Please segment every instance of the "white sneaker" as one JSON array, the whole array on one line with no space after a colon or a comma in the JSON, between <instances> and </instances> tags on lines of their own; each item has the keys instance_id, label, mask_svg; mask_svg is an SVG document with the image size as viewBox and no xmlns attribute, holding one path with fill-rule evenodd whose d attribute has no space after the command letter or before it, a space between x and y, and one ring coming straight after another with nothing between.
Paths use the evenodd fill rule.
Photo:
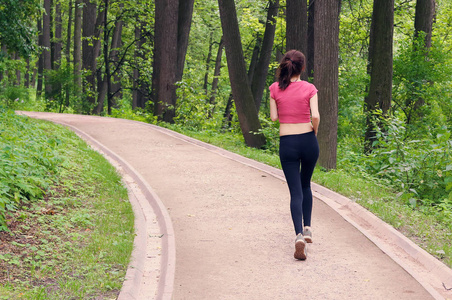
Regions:
<instances>
[{"instance_id":1,"label":"white sneaker","mask_svg":"<svg viewBox=\"0 0 452 300\"><path fill-rule=\"evenodd\" d=\"M307 245L302 233L301 233L297 235L295 242L295 247L294 258L300 260L306 260L307 256Z\"/></svg>"}]
</instances>

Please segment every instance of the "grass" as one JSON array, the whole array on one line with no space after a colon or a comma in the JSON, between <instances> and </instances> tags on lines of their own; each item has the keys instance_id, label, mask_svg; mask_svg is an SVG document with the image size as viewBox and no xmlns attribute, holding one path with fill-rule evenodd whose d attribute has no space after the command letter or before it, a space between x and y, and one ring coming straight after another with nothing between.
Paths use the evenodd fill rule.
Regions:
<instances>
[{"instance_id":1,"label":"grass","mask_svg":"<svg viewBox=\"0 0 452 300\"><path fill-rule=\"evenodd\" d=\"M397 192L379 182L374 178L364 178L339 169L325 172L317 168L313 176L313 181L345 196L358 203L398 230L432 255L450 267L452 267L452 246L450 242L452 238L452 220L445 214L431 207L423 207L413 208L397 197ZM164 125L164 126L189 136L277 168L281 168L278 155L267 151L246 147L241 136L229 133L224 134L208 131L190 131L176 126Z\"/></svg>"},{"instance_id":2,"label":"grass","mask_svg":"<svg viewBox=\"0 0 452 300\"><path fill-rule=\"evenodd\" d=\"M41 130L45 140L58 138L59 142L57 149L59 158L55 174L50 174L53 183L48 186L41 197L32 201L22 201L17 209L5 217L10 232L0 232L0 299L74 299L115 298L122 286L133 245L134 231L134 218L132 209L128 200L127 191L115 169L107 162L105 158L93 150L73 133L62 127L47 122L23 118L20 122L29 123L30 127Z\"/></svg>"}]
</instances>

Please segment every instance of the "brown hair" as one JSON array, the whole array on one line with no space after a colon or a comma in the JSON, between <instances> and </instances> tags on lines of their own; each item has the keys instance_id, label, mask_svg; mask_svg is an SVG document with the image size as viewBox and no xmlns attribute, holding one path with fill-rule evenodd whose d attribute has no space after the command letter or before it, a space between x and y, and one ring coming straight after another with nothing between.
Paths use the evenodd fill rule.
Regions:
<instances>
[{"instance_id":1,"label":"brown hair","mask_svg":"<svg viewBox=\"0 0 452 300\"><path fill-rule=\"evenodd\" d=\"M290 50L285 54L280 63L277 73L279 88L284 91L289 85L291 83L290 80L293 76L297 76L301 74L305 69L305 58L304 54L299 51L295 50Z\"/></svg>"}]
</instances>

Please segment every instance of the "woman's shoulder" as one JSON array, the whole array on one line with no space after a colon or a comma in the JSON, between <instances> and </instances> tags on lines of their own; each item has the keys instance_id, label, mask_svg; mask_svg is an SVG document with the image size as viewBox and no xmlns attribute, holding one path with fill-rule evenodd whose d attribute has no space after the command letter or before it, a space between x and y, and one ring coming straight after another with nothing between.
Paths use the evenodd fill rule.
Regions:
<instances>
[{"instance_id":1,"label":"woman's shoulder","mask_svg":"<svg viewBox=\"0 0 452 300\"><path fill-rule=\"evenodd\" d=\"M309 88L311 90L316 92L318 91L314 84L311 83L307 81L303 81L305 87Z\"/></svg>"},{"instance_id":2,"label":"woman's shoulder","mask_svg":"<svg viewBox=\"0 0 452 300\"><path fill-rule=\"evenodd\" d=\"M277 82L275 82L271 84L269 88L272 89L276 88L276 86L277 88L279 83Z\"/></svg>"},{"instance_id":3,"label":"woman's shoulder","mask_svg":"<svg viewBox=\"0 0 452 300\"><path fill-rule=\"evenodd\" d=\"M311 87L314 87L315 89L315 85L314 84L304 80L301 81L305 84L304 85Z\"/></svg>"}]
</instances>

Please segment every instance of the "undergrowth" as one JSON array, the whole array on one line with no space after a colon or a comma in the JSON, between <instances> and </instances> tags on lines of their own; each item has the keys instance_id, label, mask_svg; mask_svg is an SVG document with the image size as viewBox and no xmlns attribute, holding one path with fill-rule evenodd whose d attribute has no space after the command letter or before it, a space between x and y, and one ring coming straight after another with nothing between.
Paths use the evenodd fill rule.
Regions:
<instances>
[{"instance_id":1,"label":"undergrowth","mask_svg":"<svg viewBox=\"0 0 452 300\"><path fill-rule=\"evenodd\" d=\"M9 155L8 159L2 159L2 163L11 169L2 175L3 188L14 192L2 193L3 199L9 199L11 204L5 207L4 226L9 230L0 232L0 299L107 299L116 297L122 285L133 245L133 212L127 198L127 192L114 168L99 154L91 149L73 133L61 127L50 123L17 116L10 112L3 110L1 114L2 155ZM36 177L33 181L26 177Z\"/></svg>"}]
</instances>

